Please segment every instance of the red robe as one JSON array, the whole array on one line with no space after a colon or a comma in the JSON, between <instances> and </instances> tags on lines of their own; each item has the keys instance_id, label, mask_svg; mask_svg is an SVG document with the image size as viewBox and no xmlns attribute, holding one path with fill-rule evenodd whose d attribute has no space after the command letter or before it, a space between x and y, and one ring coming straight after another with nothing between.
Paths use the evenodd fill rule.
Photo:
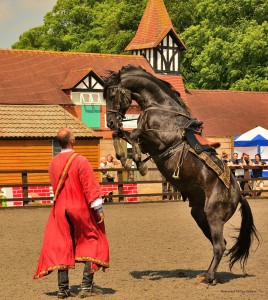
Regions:
<instances>
[{"instance_id":1,"label":"red robe","mask_svg":"<svg viewBox=\"0 0 268 300\"><path fill-rule=\"evenodd\" d=\"M74 158L71 164L64 184L51 210L46 227L44 235L44 239L39 261L34 277L36 279L47 275L54 270L63 269L71 269L75 268L75 262L80 262L91 261L91 271L93 272L97 270L101 267L105 268L109 267L109 251L108 242L105 233L104 223L97 224L97 214L94 209L90 208L90 203L101 196L101 191L100 186L87 159L80 155ZM55 193L62 172L69 158L74 152L67 152L56 155L52 160L49 168L49 172L52 186ZM74 228L74 246L70 233L70 226L66 218L66 211Z\"/></svg>"}]
</instances>

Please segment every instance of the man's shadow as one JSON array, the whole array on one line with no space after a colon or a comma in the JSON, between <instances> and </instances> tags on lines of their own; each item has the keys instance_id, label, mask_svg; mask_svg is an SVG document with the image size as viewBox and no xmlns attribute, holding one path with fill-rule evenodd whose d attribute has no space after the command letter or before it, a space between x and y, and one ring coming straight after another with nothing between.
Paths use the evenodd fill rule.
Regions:
<instances>
[{"instance_id":1,"label":"man's shadow","mask_svg":"<svg viewBox=\"0 0 268 300\"><path fill-rule=\"evenodd\" d=\"M178 269L174 270L152 270L136 271L130 272L130 274L133 278L138 279L146 279L154 281L156 280L160 280L164 278L182 278L193 279L197 277L199 275L205 272L204 270L193 270L181 269ZM234 274L230 272L217 272L217 277L219 277L221 281L221 283L226 283L234 279L241 278L250 277L254 277L254 275L242 274Z\"/></svg>"},{"instance_id":2,"label":"man's shadow","mask_svg":"<svg viewBox=\"0 0 268 300\"><path fill-rule=\"evenodd\" d=\"M94 285L97 289L101 291L100 295L112 295L116 293L116 290L115 290L111 288L107 288L99 287L98 285ZM77 296L79 292L80 285L74 285L70 287L71 292ZM58 291L53 291L55 292L50 292L44 293L48 296L53 296L53 297L57 296Z\"/></svg>"}]
</instances>

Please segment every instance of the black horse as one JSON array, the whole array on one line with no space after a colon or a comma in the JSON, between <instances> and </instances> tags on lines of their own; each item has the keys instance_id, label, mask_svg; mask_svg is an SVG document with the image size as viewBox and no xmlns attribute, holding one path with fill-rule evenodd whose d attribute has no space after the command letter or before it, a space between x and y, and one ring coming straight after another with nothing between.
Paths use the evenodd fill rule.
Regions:
<instances>
[{"instance_id":1,"label":"black horse","mask_svg":"<svg viewBox=\"0 0 268 300\"><path fill-rule=\"evenodd\" d=\"M177 92L166 82L157 78L141 68L129 65L124 67L118 72L111 72L109 76L105 78L104 96L106 100L107 116L107 126L114 131L113 135L116 153L125 165L124 155L119 143L119 139L123 138L133 144L134 159L140 170L144 172L144 166L141 160L141 149L143 153L149 153L163 176L187 198L191 207L191 214L200 228L213 245L213 258L208 269L203 275L205 283L217 284L216 272L226 247L226 242L223 236L224 225L235 212L239 203L242 217L241 225L238 236L233 247L226 253L230 256L229 263L230 269L238 260L243 270L247 261L254 235L259 242L257 230L256 232L250 207L247 201L241 194L237 182L229 169L222 164L213 151L208 151L196 153L185 138L185 133L192 125L199 132L201 127L201 122L191 119L189 110ZM138 120L138 127L130 133L123 131L122 122L125 114L133 99L137 102L142 111Z\"/></svg>"}]
</instances>

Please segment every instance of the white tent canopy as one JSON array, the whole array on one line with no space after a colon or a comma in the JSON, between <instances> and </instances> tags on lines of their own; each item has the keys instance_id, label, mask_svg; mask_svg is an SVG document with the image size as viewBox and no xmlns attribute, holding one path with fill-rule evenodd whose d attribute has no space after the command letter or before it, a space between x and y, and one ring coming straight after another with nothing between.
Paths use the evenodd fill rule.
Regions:
<instances>
[{"instance_id":1,"label":"white tent canopy","mask_svg":"<svg viewBox=\"0 0 268 300\"><path fill-rule=\"evenodd\" d=\"M262 159L268 159L268 130L260 126L258 126L241 135L234 138L234 142L235 152L236 152L241 156L244 152L250 155L251 158L254 158L255 154L259 153L262 157Z\"/></svg>"}]
</instances>

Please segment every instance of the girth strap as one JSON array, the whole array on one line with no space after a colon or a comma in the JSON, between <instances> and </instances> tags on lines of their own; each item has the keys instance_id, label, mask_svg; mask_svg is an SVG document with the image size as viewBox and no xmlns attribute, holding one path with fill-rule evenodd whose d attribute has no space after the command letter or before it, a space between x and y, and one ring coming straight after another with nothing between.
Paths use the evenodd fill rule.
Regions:
<instances>
[{"instance_id":1,"label":"girth strap","mask_svg":"<svg viewBox=\"0 0 268 300\"><path fill-rule=\"evenodd\" d=\"M230 170L228 166L225 163L221 162L223 166L223 170L216 164L206 152L202 152L199 154L196 153L194 149L190 148L189 151L199 158L201 160L218 175L219 179L223 182L227 189L231 188L230 187ZM217 157L215 156L214 156L215 158Z\"/></svg>"}]
</instances>

